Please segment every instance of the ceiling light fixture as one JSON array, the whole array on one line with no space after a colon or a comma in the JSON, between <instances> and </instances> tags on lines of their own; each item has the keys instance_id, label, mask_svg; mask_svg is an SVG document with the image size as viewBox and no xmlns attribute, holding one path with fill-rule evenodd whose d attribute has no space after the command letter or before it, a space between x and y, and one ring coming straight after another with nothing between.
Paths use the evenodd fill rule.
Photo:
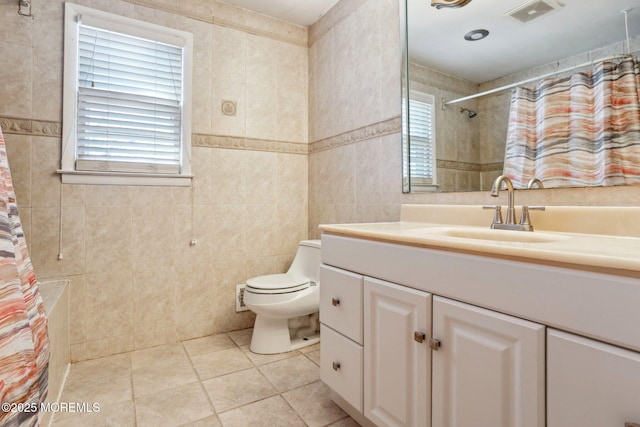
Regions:
<instances>
[{"instance_id":1,"label":"ceiling light fixture","mask_svg":"<svg viewBox=\"0 0 640 427\"><path fill-rule=\"evenodd\" d=\"M478 29L469 32L464 35L464 39L468 41L476 41L481 40L485 38L489 35L489 31L488 31L484 29Z\"/></svg>"},{"instance_id":2,"label":"ceiling light fixture","mask_svg":"<svg viewBox=\"0 0 640 427\"><path fill-rule=\"evenodd\" d=\"M464 6L468 4L471 0L432 0L431 2L431 6L435 7L438 9L440 9L444 7L451 8L459 8Z\"/></svg>"}]
</instances>

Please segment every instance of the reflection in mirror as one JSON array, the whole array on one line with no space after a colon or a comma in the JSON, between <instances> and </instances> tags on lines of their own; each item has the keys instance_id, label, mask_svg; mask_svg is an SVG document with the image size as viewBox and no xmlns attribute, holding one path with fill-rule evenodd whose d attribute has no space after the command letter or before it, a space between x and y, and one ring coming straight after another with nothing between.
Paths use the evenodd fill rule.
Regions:
<instances>
[{"instance_id":1,"label":"reflection in mirror","mask_svg":"<svg viewBox=\"0 0 640 427\"><path fill-rule=\"evenodd\" d=\"M400 0L407 38L402 50L407 61L403 63L403 191L487 191L496 177L504 173L512 179L517 188L524 188L532 178L540 179L545 187L640 184L640 66L637 57L640 52L640 10L636 0L497 0L473 1L461 8L436 9L423 0ZM465 40L465 34L482 29L489 33L484 39L472 36ZM425 99L433 99L430 112L419 110ZM423 131L414 137L414 129Z\"/></svg>"}]
</instances>

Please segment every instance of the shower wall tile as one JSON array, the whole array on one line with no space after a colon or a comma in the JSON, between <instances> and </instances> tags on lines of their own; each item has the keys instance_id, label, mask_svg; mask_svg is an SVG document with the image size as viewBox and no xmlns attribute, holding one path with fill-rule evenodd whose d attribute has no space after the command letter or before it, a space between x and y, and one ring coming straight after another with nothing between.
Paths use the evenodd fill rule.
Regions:
<instances>
[{"instance_id":1,"label":"shower wall tile","mask_svg":"<svg viewBox=\"0 0 640 427\"><path fill-rule=\"evenodd\" d=\"M113 205L101 207L87 207L85 219L85 240L86 250L85 273L97 273L110 271L114 269L131 269L134 261L132 257L133 252L132 231L132 209L122 206Z\"/></svg>"},{"instance_id":2,"label":"shower wall tile","mask_svg":"<svg viewBox=\"0 0 640 427\"><path fill-rule=\"evenodd\" d=\"M0 116L25 118L30 118L32 113L32 56L33 48L22 44L18 44L13 41L11 42L0 42L0 50L3 55L3 63L12 65L0 67L0 82L3 82L3 90L0 99ZM9 20L14 20L20 18L17 14Z\"/></svg>"},{"instance_id":3,"label":"shower wall tile","mask_svg":"<svg viewBox=\"0 0 640 427\"><path fill-rule=\"evenodd\" d=\"M16 2L4 2L0 3L0 21L2 21L4 25L0 26L0 42L14 43L23 45L27 47L32 46L33 40L33 21L30 17L18 15L18 6Z\"/></svg>"},{"instance_id":4,"label":"shower wall tile","mask_svg":"<svg viewBox=\"0 0 640 427\"><path fill-rule=\"evenodd\" d=\"M87 300L85 279L85 275L76 275L70 277L70 298L69 313L70 322L69 326L70 340L71 345L82 344L87 342L87 326L86 324L89 312L87 304Z\"/></svg>"},{"instance_id":5,"label":"shower wall tile","mask_svg":"<svg viewBox=\"0 0 640 427\"><path fill-rule=\"evenodd\" d=\"M20 209L31 206L31 161L32 137L24 135L16 135L8 134L4 136L5 144L15 192L18 205Z\"/></svg>"},{"instance_id":6,"label":"shower wall tile","mask_svg":"<svg viewBox=\"0 0 640 427\"><path fill-rule=\"evenodd\" d=\"M32 144L31 162L32 166L31 171L31 204L35 207L47 207L60 206L61 185L59 176L56 171L59 167L60 151L61 149L60 140L56 138L38 137L33 137Z\"/></svg>"},{"instance_id":7,"label":"shower wall tile","mask_svg":"<svg viewBox=\"0 0 640 427\"><path fill-rule=\"evenodd\" d=\"M133 272L127 268L119 270L113 270L105 273L87 274L85 278L86 282L86 292L85 299L87 304L88 312L86 324L88 351L92 351L91 344L95 344L108 339L127 337L133 337Z\"/></svg>"}]
</instances>

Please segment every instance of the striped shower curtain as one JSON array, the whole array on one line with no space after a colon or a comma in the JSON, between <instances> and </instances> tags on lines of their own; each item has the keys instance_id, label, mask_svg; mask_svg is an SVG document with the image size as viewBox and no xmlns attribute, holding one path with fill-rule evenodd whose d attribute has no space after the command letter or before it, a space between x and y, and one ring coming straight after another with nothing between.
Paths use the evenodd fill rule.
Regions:
<instances>
[{"instance_id":1,"label":"striped shower curtain","mask_svg":"<svg viewBox=\"0 0 640 427\"><path fill-rule=\"evenodd\" d=\"M15 198L4 139L0 130L0 405L0 426L30 426L37 425L40 417L39 406L47 396L48 377L49 346L45 311L29 256Z\"/></svg>"},{"instance_id":2,"label":"striped shower curtain","mask_svg":"<svg viewBox=\"0 0 640 427\"><path fill-rule=\"evenodd\" d=\"M605 186L631 184L640 184L640 64L636 58L630 57L618 63L604 62L595 65L593 70L574 74L565 78L545 79L534 88L517 87L513 90L507 136L504 171L517 188L525 188L530 178L537 177L548 187Z\"/></svg>"}]
</instances>

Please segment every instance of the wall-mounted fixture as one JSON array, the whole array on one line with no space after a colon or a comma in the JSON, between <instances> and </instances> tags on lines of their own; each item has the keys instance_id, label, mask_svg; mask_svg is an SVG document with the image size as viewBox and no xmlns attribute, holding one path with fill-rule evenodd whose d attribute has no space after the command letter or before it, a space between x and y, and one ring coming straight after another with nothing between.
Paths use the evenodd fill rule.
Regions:
<instances>
[{"instance_id":1,"label":"wall-mounted fixture","mask_svg":"<svg viewBox=\"0 0 640 427\"><path fill-rule=\"evenodd\" d=\"M18 0L19 5L19 9L18 12L20 15L27 16L32 16L31 9L31 0Z\"/></svg>"},{"instance_id":2,"label":"wall-mounted fixture","mask_svg":"<svg viewBox=\"0 0 640 427\"><path fill-rule=\"evenodd\" d=\"M473 118L477 116L477 112L472 110L470 110L466 108L461 108L460 111L460 113L467 113L469 118Z\"/></svg>"},{"instance_id":3,"label":"wall-mounted fixture","mask_svg":"<svg viewBox=\"0 0 640 427\"><path fill-rule=\"evenodd\" d=\"M459 8L464 6L468 4L472 0L432 0L431 2L431 6L435 7L438 9L440 9L444 7L451 8Z\"/></svg>"}]
</instances>

